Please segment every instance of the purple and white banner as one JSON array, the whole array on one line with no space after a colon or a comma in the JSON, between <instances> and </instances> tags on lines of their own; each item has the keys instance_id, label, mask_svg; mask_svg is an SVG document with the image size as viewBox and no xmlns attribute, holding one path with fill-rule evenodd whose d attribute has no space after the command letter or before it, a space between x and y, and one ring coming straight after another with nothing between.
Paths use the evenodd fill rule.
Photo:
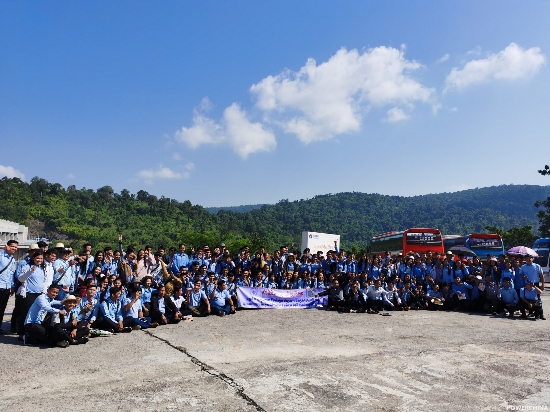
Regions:
<instances>
[{"instance_id":1,"label":"purple and white banner","mask_svg":"<svg viewBox=\"0 0 550 412\"><path fill-rule=\"evenodd\" d=\"M313 308L327 306L327 296L315 297L315 294L321 292L321 289L290 289L292 290L245 287L238 287L237 292L239 306L246 308L272 308L276 309L297 308Z\"/></svg>"}]
</instances>

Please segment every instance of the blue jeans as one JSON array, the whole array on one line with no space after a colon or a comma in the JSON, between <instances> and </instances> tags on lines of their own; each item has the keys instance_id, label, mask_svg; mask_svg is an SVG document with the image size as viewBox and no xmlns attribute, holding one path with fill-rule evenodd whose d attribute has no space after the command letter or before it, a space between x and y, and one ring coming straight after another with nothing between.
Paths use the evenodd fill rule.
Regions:
<instances>
[{"instance_id":1,"label":"blue jeans","mask_svg":"<svg viewBox=\"0 0 550 412\"><path fill-rule=\"evenodd\" d=\"M221 306L215 304L211 304L211 309L214 314L219 314L217 313L225 312L226 314L230 314L231 310L231 306L228 304Z\"/></svg>"},{"instance_id":2,"label":"blue jeans","mask_svg":"<svg viewBox=\"0 0 550 412\"><path fill-rule=\"evenodd\" d=\"M145 320L143 321L138 318L133 318L134 324L137 325L141 326L142 330L143 329L149 328L150 322L151 324L151 319L148 317L144 317Z\"/></svg>"}]
</instances>

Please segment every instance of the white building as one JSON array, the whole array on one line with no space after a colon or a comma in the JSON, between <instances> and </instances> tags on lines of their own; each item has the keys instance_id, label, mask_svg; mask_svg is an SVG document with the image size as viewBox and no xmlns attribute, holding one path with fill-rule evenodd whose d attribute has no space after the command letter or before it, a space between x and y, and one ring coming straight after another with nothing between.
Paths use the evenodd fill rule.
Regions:
<instances>
[{"instance_id":1,"label":"white building","mask_svg":"<svg viewBox=\"0 0 550 412\"><path fill-rule=\"evenodd\" d=\"M18 259L26 254L31 242L28 238L28 227L21 225L18 223L0 219L0 248L2 248L6 245L9 240L17 240L19 243L18 251L16 255L16 259Z\"/></svg>"}]
</instances>

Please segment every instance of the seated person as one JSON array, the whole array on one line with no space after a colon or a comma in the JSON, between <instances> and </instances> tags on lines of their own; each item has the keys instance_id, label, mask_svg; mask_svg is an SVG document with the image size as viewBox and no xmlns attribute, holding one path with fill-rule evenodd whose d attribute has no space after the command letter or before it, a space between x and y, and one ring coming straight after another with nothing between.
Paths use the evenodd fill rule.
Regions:
<instances>
[{"instance_id":1,"label":"seated person","mask_svg":"<svg viewBox=\"0 0 550 412\"><path fill-rule=\"evenodd\" d=\"M24 321L25 333L25 343L32 344L48 343L54 345L64 348L69 346L69 342L66 341L53 330L52 323L52 315L64 315L67 313L62 308L61 302L56 300L59 292L59 285L53 284L49 286L46 294L39 295L31 306Z\"/></svg>"},{"instance_id":2,"label":"seated person","mask_svg":"<svg viewBox=\"0 0 550 412\"><path fill-rule=\"evenodd\" d=\"M364 313L366 304L365 299L363 293L359 289L359 284L356 280L351 286L350 292L346 295L346 309L351 313Z\"/></svg>"},{"instance_id":3,"label":"seated person","mask_svg":"<svg viewBox=\"0 0 550 412\"><path fill-rule=\"evenodd\" d=\"M122 332L127 333L132 331L131 326L134 321L130 318L124 318L122 314L122 303L120 302L121 290L117 287L111 287L109 290L109 297L104 300L101 304L100 311L103 318L102 325L98 328L113 332Z\"/></svg>"},{"instance_id":4,"label":"seated person","mask_svg":"<svg viewBox=\"0 0 550 412\"><path fill-rule=\"evenodd\" d=\"M383 298L386 292L386 291L381 285L381 279L375 279L373 285L369 286L366 291L367 301L367 313L377 313L381 310L383 310L384 304Z\"/></svg>"},{"instance_id":5,"label":"seated person","mask_svg":"<svg viewBox=\"0 0 550 412\"><path fill-rule=\"evenodd\" d=\"M439 290L439 284L434 284L431 290L427 290L426 297L425 307L430 310L444 310L444 302L445 300Z\"/></svg>"},{"instance_id":6,"label":"seated person","mask_svg":"<svg viewBox=\"0 0 550 412\"><path fill-rule=\"evenodd\" d=\"M505 316L505 311L509 311L509 317L513 317L517 306L519 302L519 298L515 289L511 287L511 282L510 278L505 278L503 283L503 287L499 289L497 296L498 300L497 304L498 306L498 312L503 316Z\"/></svg>"},{"instance_id":7,"label":"seated person","mask_svg":"<svg viewBox=\"0 0 550 412\"><path fill-rule=\"evenodd\" d=\"M226 289L226 283L223 279L217 280L217 288L213 290L209 297L210 299L210 306L213 314L216 314L220 316L225 316L226 314L230 314L235 313L235 309L231 298L229 293Z\"/></svg>"},{"instance_id":8,"label":"seated person","mask_svg":"<svg viewBox=\"0 0 550 412\"><path fill-rule=\"evenodd\" d=\"M534 316L535 319L547 320L546 319L543 314L542 302L540 298L541 290L533 284L531 280L525 278L524 283L524 287L520 289L519 302L519 307L522 313L521 318L527 318L527 311Z\"/></svg>"},{"instance_id":9,"label":"seated person","mask_svg":"<svg viewBox=\"0 0 550 412\"><path fill-rule=\"evenodd\" d=\"M388 280L386 292L383 296L384 308L386 310L392 310L403 311L403 305L400 297L395 286L395 282L392 278L392 280Z\"/></svg>"},{"instance_id":10,"label":"seated person","mask_svg":"<svg viewBox=\"0 0 550 412\"><path fill-rule=\"evenodd\" d=\"M162 325L179 323L183 316L174 303L166 293L165 286L160 285L156 294L151 297L150 312L152 321Z\"/></svg>"},{"instance_id":11,"label":"seated person","mask_svg":"<svg viewBox=\"0 0 550 412\"><path fill-rule=\"evenodd\" d=\"M128 321L127 324L131 326L133 330L146 329L150 327L154 328L159 325L155 322L151 322L151 318L143 316L143 304L141 300L141 288L133 288L132 292L130 297L125 297L123 301L123 315L124 319L131 319L131 322Z\"/></svg>"},{"instance_id":12,"label":"seated person","mask_svg":"<svg viewBox=\"0 0 550 412\"><path fill-rule=\"evenodd\" d=\"M54 325L57 335L63 338L59 339L66 341L71 345L84 344L88 342L89 329L85 321L79 321L80 298L73 295L67 295L61 303L62 303L65 314L59 314L59 322Z\"/></svg>"},{"instance_id":13,"label":"seated person","mask_svg":"<svg viewBox=\"0 0 550 412\"><path fill-rule=\"evenodd\" d=\"M344 295L343 291L339 286L339 281L335 278L332 282L332 286L328 289L323 291L318 294L315 294L315 297L328 295L328 305L327 310L337 310L343 312L345 309L346 303L344 299Z\"/></svg>"},{"instance_id":14,"label":"seated person","mask_svg":"<svg viewBox=\"0 0 550 412\"><path fill-rule=\"evenodd\" d=\"M85 322L87 328L90 330L98 318L99 314L100 304L99 300L95 297L97 290L95 284L91 283L86 286L86 296L80 301L78 313L79 315L79 321Z\"/></svg>"},{"instance_id":15,"label":"seated person","mask_svg":"<svg viewBox=\"0 0 550 412\"><path fill-rule=\"evenodd\" d=\"M468 283L462 282L462 277L457 274L452 285L452 294L451 296L454 302L455 306L454 310L469 311L471 306L470 297L468 290L474 288Z\"/></svg>"},{"instance_id":16,"label":"seated person","mask_svg":"<svg viewBox=\"0 0 550 412\"><path fill-rule=\"evenodd\" d=\"M191 312L193 316L207 316L210 314L211 310L209 301L204 291L201 287L201 281L197 280L194 284L194 288L188 292L188 299L187 297L188 307L189 311Z\"/></svg>"}]
</instances>

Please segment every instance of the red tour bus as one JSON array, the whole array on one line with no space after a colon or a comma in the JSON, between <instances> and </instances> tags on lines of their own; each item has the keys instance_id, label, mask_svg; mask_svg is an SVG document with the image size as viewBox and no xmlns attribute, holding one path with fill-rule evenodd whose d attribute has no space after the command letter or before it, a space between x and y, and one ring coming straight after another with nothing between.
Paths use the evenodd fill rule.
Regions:
<instances>
[{"instance_id":1,"label":"red tour bus","mask_svg":"<svg viewBox=\"0 0 550 412\"><path fill-rule=\"evenodd\" d=\"M406 254L410 252L419 253L425 253L429 251L433 253L438 252L444 254L444 248L442 235L439 229L431 228L411 228L404 231L383 233L372 238L370 242L370 254L375 255L382 254L387 251L394 255L401 253Z\"/></svg>"}]
</instances>

